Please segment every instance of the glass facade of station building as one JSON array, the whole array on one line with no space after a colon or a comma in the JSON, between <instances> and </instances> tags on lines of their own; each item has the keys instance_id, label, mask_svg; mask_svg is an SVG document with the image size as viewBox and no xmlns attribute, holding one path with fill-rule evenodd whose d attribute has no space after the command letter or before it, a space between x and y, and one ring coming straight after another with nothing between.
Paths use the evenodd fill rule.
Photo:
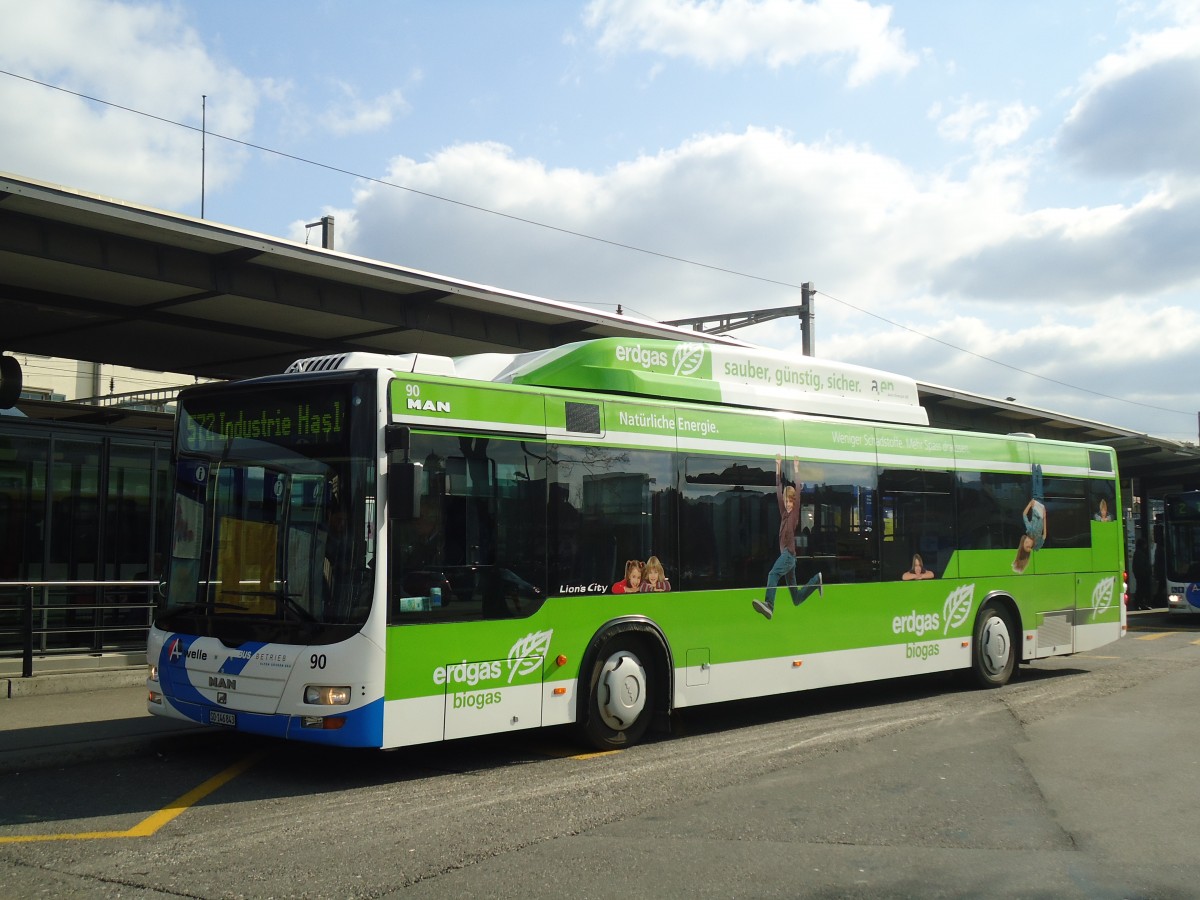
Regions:
<instances>
[{"instance_id":1,"label":"glass facade of station building","mask_svg":"<svg viewBox=\"0 0 1200 900\"><path fill-rule=\"evenodd\" d=\"M129 652L143 648L155 595L153 586L128 584L156 580L169 543L170 432L75 424L0 415L0 585L0 662L7 669L23 653L28 603L32 602L33 652L43 663L47 658Z\"/></svg>"}]
</instances>

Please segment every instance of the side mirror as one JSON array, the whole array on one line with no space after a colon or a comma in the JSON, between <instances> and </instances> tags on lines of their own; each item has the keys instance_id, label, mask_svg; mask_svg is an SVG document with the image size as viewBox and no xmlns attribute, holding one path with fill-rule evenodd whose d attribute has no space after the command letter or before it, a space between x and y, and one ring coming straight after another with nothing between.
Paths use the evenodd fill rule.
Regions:
<instances>
[{"instance_id":1,"label":"side mirror","mask_svg":"<svg viewBox=\"0 0 1200 900\"><path fill-rule=\"evenodd\" d=\"M388 514L390 518L404 520L414 520L419 518L423 467L421 463L409 461L400 461L392 457L389 461L388 480Z\"/></svg>"},{"instance_id":2,"label":"side mirror","mask_svg":"<svg viewBox=\"0 0 1200 900\"><path fill-rule=\"evenodd\" d=\"M392 425L385 430L385 448L389 458L388 479L388 517L400 520L414 520L420 517L420 502L422 482L422 464L410 460L411 430L408 426Z\"/></svg>"},{"instance_id":3,"label":"side mirror","mask_svg":"<svg viewBox=\"0 0 1200 900\"><path fill-rule=\"evenodd\" d=\"M15 406L20 397L23 384L22 370L19 361L14 357L7 355L0 355L0 408L7 409Z\"/></svg>"}]
</instances>

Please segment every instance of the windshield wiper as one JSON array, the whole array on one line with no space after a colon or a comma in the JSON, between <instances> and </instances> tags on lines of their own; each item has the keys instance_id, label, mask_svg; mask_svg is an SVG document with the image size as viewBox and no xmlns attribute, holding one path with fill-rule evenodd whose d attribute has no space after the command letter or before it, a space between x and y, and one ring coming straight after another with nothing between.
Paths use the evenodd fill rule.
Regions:
<instances>
[{"instance_id":1,"label":"windshield wiper","mask_svg":"<svg viewBox=\"0 0 1200 900\"><path fill-rule=\"evenodd\" d=\"M184 613L211 613L217 610L235 610L243 612L248 611L249 607L243 605L217 601L197 601L189 604L177 605L170 605L166 608L169 614Z\"/></svg>"},{"instance_id":2,"label":"windshield wiper","mask_svg":"<svg viewBox=\"0 0 1200 900\"><path fill-rule=\"evenodd\" d=\"M270 597L276 600L279 606L285 613L290 611L294 617L301 621L313 623L318 621L317 617L297 601L298 594L292 594L283 590L267 591L225 591L239 596L256 597Z\"/></svg>"}]
</instances>

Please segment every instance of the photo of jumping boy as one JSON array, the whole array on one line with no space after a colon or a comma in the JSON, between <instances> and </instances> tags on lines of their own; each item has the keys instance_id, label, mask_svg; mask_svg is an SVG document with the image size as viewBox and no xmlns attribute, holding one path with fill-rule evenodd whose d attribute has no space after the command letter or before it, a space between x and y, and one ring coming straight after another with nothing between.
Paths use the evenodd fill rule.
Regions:
<instances>
[{"instance_id":1,"label":"photo of jumping boy","mask_svg":"<svg viewBox=\"0 0 1200 900\"><path fill-rule=\"evenodd\" d=\"M780 554L768 574L767 588L764 600L753 600L752 605L755 610L769 620L773 617L776 588L781 580L786 581L794 605L799 606L814 590L823 594L822 576L819 572L810 579L803 588L798 588L795 577L796 566L795 543L795 534L800 515L800 508L795 485L799 484L800 466L798 457L793 460L793 483L784 487L782 471L782 456L776 455L776 494L781 519L778 540Z\"/></svg>"}]
</instances>

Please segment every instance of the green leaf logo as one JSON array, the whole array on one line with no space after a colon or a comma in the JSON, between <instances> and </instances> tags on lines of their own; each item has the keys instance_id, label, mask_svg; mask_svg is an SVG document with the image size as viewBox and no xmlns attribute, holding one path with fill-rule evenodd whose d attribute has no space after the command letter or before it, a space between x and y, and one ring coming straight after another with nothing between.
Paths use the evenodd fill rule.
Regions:
<instances>
[{"instance_id":1,"label":"green leaf logo","mask_svg":"<svg viewBox=\"0 0 1200 900\"><path fill-rule=\"evenodd\" d=\"M516 674L527 675L533 673L539 669L545 656L549 654L549 648L552 635L552 630L533 632L520 639L513 645L508 654L509 677L507 681L511 684Z\"/></svg>"},{"instance_id":2,"label":"green leaf logo","mask_svg":"<svg viewBox=\"0 0 1200 900\"><path fill-rule=\"evenodd\" d=\"M1115 583L1115 577L1109 577L1100 581L1095 587L1092 594L1092 605L1095 609L1095 613L1098 615L1108 610L1111 606L1113 602Z\"/></svg>"},{"instance_id":3,"label":"green leaf logo","mask_svg":"<svg viewBox=\"0 0 1200 900\"><path fill-rule=\"evenodd\" d=\"M673 352L673 363L675 374L689 376L695 374L700 368L704 359L705 345L697 343L680 343Z\"/></svg>"},{"instance_id":4,"label":"green leaf logo","mask_svg":"<svg viewBox=\"0 0 1200 900\"><path fill-rule=\"evenodd\" d=\"M951 628L958 628L964 623L970 614L972 608L975 585L971 583L960 587L952 591L946 599L943 610L943 618L944 622L943 635L947 635Z\"/></svg>"}]
</instances>

